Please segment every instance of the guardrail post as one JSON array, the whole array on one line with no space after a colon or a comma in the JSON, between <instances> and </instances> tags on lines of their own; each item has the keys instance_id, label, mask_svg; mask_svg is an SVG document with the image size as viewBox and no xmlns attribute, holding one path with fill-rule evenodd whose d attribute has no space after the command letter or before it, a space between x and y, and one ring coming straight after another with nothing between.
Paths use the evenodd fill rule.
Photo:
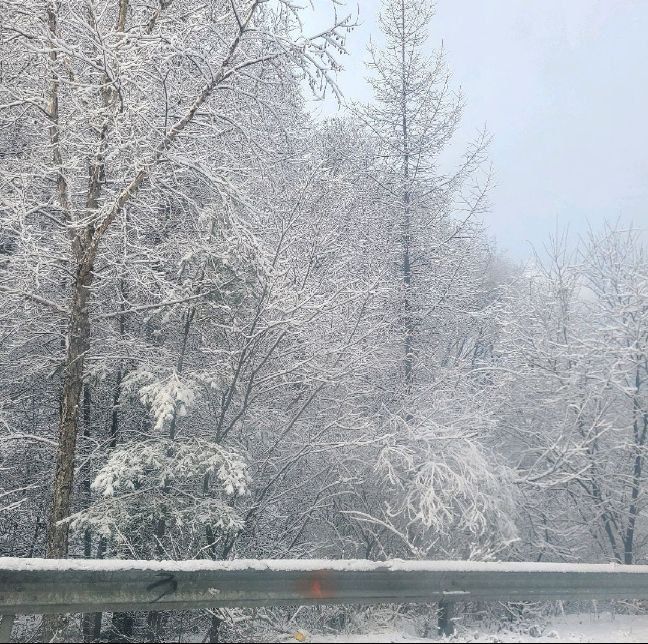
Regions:
<instances>
[{"instance_id":1,"label":"guardrail post","mask_svg":"<svg viewBox=\"0 0 648 644\"><path fill-rule=\"evenodd\" d=\"M454 607L454 602L446 600L442 600L438 602L438 627L440 635L447 636L453 635L455 630L453 621Z\"/></svg>"},{"instance_id":2,"label":"guardrail post","mask_svg":"<svg viewBox=\"0 0 648 644\"><path fill-rule=\"evenodd\" d=\"M10 614L4 614L0 616L2 618L0 622L0 643L5 644L11 642L11 635L16 615Z\"/></svg>"}]
</instances>

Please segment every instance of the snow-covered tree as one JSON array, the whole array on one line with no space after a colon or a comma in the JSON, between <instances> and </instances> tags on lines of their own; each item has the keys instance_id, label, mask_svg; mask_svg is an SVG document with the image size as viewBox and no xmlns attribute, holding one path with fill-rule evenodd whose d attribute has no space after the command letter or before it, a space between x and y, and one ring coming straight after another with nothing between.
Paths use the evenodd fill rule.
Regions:
<instances>
[{"instance_id":1,"label":"snow-covered tree","mask_svg":"<svg viewBox=\"0 0 648 644\"><path fill-rule=\"evenodd\" d=\"M488 436L492 423L484 404L487 395L471 374L480 348L480 329L487 314L490 286L485 282L493 255L481 232L479 218L485 209L489 174L484 171L486 135L472 144L454 169L446 171L441 157L453 137L460 119L463 98L454 92L442 51L427 56L428 25L433 15L433 4L426 0L384 0L379 21L385 42L380 48L370 47L370 69L375 101L356 110L357 117L375 143L372 181L379 196L376 247L388 265L383 277L383 321L380 369L372 374L372 381L380 387L373 440L381 436L382 446L375 451L376 467L365 468L365 478L372 481L379 473L381 489L367 508L358 494L360 506L347 510L354 516L379 524L402 541L393 547L418 556L458 556L479 550L477 542L487 532L502 544L512 539L512 527L503 528L505 485L498 486L497 464L488 456Z\"/></svg>"},{"instance_id":2,"label":"snow-covered tree","mask_svg":"<svg viewBox=\"0 0 648 644\"><path fill-rule=\"evenodd\" d=\"M11 275L23 264L29 269L17 285L9 275L2 288L9 300L45 307L59 317L58 329L65 341L61 372L62 389L53 499L48 526L48 555L63 556L67 549L67 524L63 520L70 514L80 407L92 338L99 333L92 311L115 263L110 241L130 225L161 233L174 207L195 212L196 206L219 207L213 197L237 192L230 188L238 163L228 164L217 141L243 138L254 149L254 125L239 121L241 105L264 100L253 89L260 84L277 82L297 72L310 79L315 90L329 84L329 72L337 66L331 47L342 49L344 19L312 39L302 33L297 8L290 2L267 3L258 1L191 3L95 2L8 2L4 3L2 57L11 63L3 69L1 102L4 124L19 122L4 146L14 159L2 176L4 225L15 247ZM182 193L179 186L190 182L203 183L201 195ZM173 303L205 297L204 293L171 293ZM37 257L47 257L49 272L44 275ZM205 134L211 138L211 145L204 145ZM170 302L158 301L154 306L163 307Z\"/></svg>"},{"instance_id":3,"label":"snow-covered tree","mask_svg":"<svg viewBox=\"0 0 648 644\"><path fill-rule=\"evenodd\" d=\"M497 351L509 388L509 402L499 421L510 457L517 459L521 485L526 497L526 540L531 552L540 557L588 560L602 558L631 564L645 556L646 528L640 516L645 494L643 487L646 429L646 249L638 232L607 227L600 233L591 233L578 250L568 254L566 237L555 239L544 261L538 260L528 275L513 286L501 317L503 331Z\"/></svg>"}]
</instances>

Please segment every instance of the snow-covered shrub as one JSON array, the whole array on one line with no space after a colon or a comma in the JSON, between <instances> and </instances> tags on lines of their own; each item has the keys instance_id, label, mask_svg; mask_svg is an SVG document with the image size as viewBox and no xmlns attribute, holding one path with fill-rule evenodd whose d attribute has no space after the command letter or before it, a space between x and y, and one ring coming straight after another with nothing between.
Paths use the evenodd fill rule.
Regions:
<instances>
[{"instance_id":1,"label":"snow-covered shrub","mask_svg":"<svg viewBox=\"0 0 648 644\"><path fill-rule=\"evenodd\" d=\"M142 531L159 532L159 521L165 521L165 532L174 530L196 532L208 526L214 532L235 532L241 529L243 524L240 516L234 507L237 498L247 494L250 479L245 458L236 451L206 440L197 438L175 440L165 439L153 439L125 444L114 450L104 467L100 469L91 487L99 496L87 509L73 516L71 526L75 529L90 527L106 537L111 537L124 544L131 543L130 535Z\"/></svg>"}]
</instances>

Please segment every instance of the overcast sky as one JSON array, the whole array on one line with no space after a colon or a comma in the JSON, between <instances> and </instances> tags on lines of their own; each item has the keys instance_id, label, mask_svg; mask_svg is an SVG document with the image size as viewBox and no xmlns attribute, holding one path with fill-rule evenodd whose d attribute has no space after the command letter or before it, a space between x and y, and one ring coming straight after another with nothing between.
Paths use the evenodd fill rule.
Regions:
<instances>
[{"instance_id":1,"label":"overcast sky","mask_svg":"<svg viewBox=\"0 0 648 644\"><path fill-rule=\"evenodd\" d=\"M438 47L442 38L456 87L462 86L467 102L459 139L468 140L485 124L494 138L490 154L497 182L491 194L492 209L484 219L499 246L518 259L528 255L530 241L538 246L558 227L568 225L574 237L605 218L630 222L641 228L648 227L648 0L438 0L431 29L430 48ZM366 74L363 64L369 35L377 33L376 17L381 0L359 0L361 27L349 35L348 44L351 56L343 61L345 70L338 79L348 99L367 100L371 94L362 79ZM325 26L331 0L314 0L317 8L313 22ZM356 2L348 0L349 8L356 9ZM324 112L334 109L331 104L323 107Z\"/></svg>"}]
</instances>

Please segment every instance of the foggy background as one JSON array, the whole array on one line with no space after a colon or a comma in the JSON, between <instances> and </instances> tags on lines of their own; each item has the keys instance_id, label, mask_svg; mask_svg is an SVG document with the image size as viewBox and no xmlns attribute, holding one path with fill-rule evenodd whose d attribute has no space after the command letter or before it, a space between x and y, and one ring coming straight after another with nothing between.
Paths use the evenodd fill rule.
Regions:
<instances>
[{"instance_id":1,"label":"foggy background","mask_svg":"<svg viewBox=\"0 0 648 644\"><path fill-rule=\"evenodd\" d=\"M539 246L558 229L568 228L573 239L606 218L645 229L647 225L648 122L645 114L648 96L648 0L438 0L429 42L431 50L443 43L455 87L463 89L466 105L455 148L458 156L462 145L486 125L493 138L490 153L495 179L490 199L492 206L485 219L489 232L512 258L523 259L530 254L530 243ZM350 1L339 13L359 12L359 27L347 37L350 54L342 60L345 70L337 79L347 101L368 101L372 92L364 80L367 41L378 38L377 18L380 0L362 0L358 5ZM325 26L332 14L329 0L315 0L311 27ZM334 99L313 105L320 115L333 114L338 108Z\"/></svg>"}]
</instances>

